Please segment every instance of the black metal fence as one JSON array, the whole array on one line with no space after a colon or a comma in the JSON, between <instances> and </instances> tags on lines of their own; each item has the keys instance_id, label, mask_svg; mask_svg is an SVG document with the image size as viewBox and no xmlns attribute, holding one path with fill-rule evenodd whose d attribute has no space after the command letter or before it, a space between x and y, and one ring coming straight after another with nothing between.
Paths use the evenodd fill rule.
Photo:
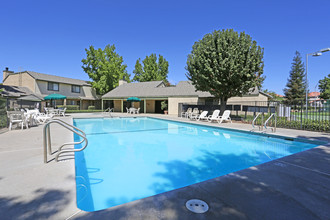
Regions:
<instances>
[{"instance_id":1,"label":"black metal fence","mask_svg":"<svg viewBox=\"0 0 330 220\"><path fill-rule=\"evenodd\" d=\"M330 100L309 100L307 108L304 101L300 101L293 103L286 103L270 101L266 102L254 101L236 102L228 102L225 110L231 110L231 119L245 123L251 123L259 112L261 116L257 118L256 125L262 125L272 113L275 113L277 117L277 121L276 126L278 127L305 130L326 132L330 132ZM206 105L202 103L192 104L194 103L179 103L179 116L189 108L198 108L199 111L208 111L210 115L216 109L220 109L220 105ZM267 125L274 126L276 121L272 118Z\"/></svg>"}]
</instances>

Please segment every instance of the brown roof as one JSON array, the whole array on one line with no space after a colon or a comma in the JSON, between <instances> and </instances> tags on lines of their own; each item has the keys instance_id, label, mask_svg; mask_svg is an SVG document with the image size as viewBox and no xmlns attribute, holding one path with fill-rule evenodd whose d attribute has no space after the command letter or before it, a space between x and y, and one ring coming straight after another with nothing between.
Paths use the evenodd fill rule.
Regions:
<instances>
[{"instance_id":1,"label":"brown roof","mask_svg":"<svg viewBox=\"0 0 330 220\"><path fill-rule=\"evenodd\" d=\"M61 83L75 85L77 85L84 86L82 85L89 86L91 85L86 81L77 79L75 79L64 77L53 75L41 73L39 73L32 71L22 71L24 72L11 73L5 78L9 77L8 76L20 73L27 73L32 77L37 80L47 81Z\"/></svg>"}]
</instances>

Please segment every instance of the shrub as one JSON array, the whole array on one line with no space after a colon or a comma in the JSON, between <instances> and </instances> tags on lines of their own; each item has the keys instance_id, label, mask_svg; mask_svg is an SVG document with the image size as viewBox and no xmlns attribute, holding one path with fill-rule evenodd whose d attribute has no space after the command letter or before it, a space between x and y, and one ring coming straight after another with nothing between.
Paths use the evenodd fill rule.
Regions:
<instances>
[{"instance_id":1,"label":"shrub","mask_svg":"<svg viewBox=\"0 0 330 220\"><path fill-rule=\"evenodd\" d=\"M67 110L66 113L87 113L98 112L102 112L102 110Z\"/></svg>"},{"instance_id":2,"label":"shrub","mask_svg":"<svg viewBox=\"0 0 330 220\"><path fill-rule=\"evenodd\" d=\"M88 106L88 110L95 110L95 106Z\"/></svg>"},{"instance_id":3,"label":"shrub","mask_svg":"<svg viewBox=\"0 0 330 220\"><path fill-rule=\"evenodd\" d=\"M167 110L168 105L167 102L168 101L162 101L161 104L161 110Z\"/></svg>"}]
</instances>

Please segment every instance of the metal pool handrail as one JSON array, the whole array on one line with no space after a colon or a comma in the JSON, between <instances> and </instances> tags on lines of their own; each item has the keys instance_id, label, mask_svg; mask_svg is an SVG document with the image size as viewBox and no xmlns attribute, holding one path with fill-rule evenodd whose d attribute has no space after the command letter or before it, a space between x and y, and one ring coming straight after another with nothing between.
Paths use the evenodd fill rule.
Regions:
<instances>
[{"instance_id":1,"label":"metal pool handrail","mask_svg":"<svg viewBox=\"0 0 330 220\"><path fill-rule=\"evenodd\" d=\"M265 121L264 126L266 130L267 128L267 124L269 120L273 117L274 117L275 121L275 123L274 130L272 131L276 132L276 126L277 118L275 113L272 113L270 117Z\"/></svg>"},{"instance_id":2,"label":"metal pool handrail","mask_svg":"<svg viewBox=\"0 0 330 220\"><path fill-rule=\"evenodd\" d=\"M252 122L252 127L255 128L255 125L254 124L257 118L258 118L261 113L258 113Z\"/></svg>"},{"instance_id":3,"label":"metal pool handrail","mask_svg":"<svg viewBox=\"0 0 330 220\"><path fill-rule=\"evenodd\" d=\"M59 119L54 119L45 124L43 130L43 137L44 157L44 163L47 163L47 147L48 149L48 153L51 154L52 152L51 144L50 129L50 124L54 123L58 124L74 133L83 138L80 142L78 142L66 143L59 147L58 152L55 157L55 161L58 162L58 157L63 153L72 152L76 152L84 150L87 146L88 145L88 141L84 132L78 128L63 121ZM71 145L80 144L85 141L85 146L79 149L66 149L62 150L63 147L67 145ZM81 133L77 132L80 131Z\"/></svg>"}]
</instances>

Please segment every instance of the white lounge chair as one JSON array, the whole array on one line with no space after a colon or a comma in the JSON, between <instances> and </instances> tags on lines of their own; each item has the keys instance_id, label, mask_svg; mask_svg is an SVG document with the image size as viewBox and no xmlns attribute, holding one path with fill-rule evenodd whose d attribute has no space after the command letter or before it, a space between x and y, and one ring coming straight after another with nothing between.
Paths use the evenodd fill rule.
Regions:
<instances>
[{"instance_id":1,"label":"white lounge chair","mask_svg":"<svg viewBox=\"0 0 330 220\"><path fill-rule=\"evenodd\" d=\"M214 110L212 115L211 115L206 119L210 122L215 121L218 121L220 112L220 110Z\"/></svg>"},{"instance_id":2,"label":"white lounge chair","mask_svg":"<svg viewBox=\"0 0 330 220\"><path fill-rule=\"evenodd\" d=\"M198 116L197 116L196 120L200 121L201 120L206 120L209 118L207 117L208 111L204 111Z\"/></svg>"},{"instance_id":3,"label":"white lounge chair","mask_svg":"<svg viewBox=\"0 0 330 220\"><path fill-rule=\"evenodd\" d=\"M43 114L39 114L41 115L37 115L35 119L37 122L37 123L42 124L43 124L51 120L53 117Z\"/></svg>"},{"instance_id":4,"label":"white lounge chair","mask_svg":"<svg viewBox=\"0 0 330 220\"><path fill-rule=\"evenodd\" d=\"M34 114L35 120L36 122L40 124L43 124L51 120L54 116L55 115L51 113L49 114L40 113L38 109L35 110L36 112L35 116Z\"/></svg>"},{"instance_id":5,"label":"white lounge chair","mask_svg":"<svg viewBox=\"0 0 330 220\"><path fill-rule=\"evenodd\" d=\"M130 108L129 110L126 106L127 114L131 113L130 112Z\"/></svg>"},{"instance_id":6,"label":"white lounge chair","mask_svg":"<svg viewBox=\"0 0 330 220\"><path fill-rule=\"evenodd\" d=\"M140 109L139 107L136 111L136 114L139 114L140 112L139 113Z\"/></svg>"},{"instance_id":7,"label":"white lounge chair","mask_svg":"<svg viewBox=\"0 0 330 220\"><path fill-rule=\"evenodd\" d=\"M225 110L222 116L219 117L218 122L220 124L224 121L230 121L231 124L232 122L230 116L230 112L231 114L230 110Z\"/></svg>"}]
</instances>

